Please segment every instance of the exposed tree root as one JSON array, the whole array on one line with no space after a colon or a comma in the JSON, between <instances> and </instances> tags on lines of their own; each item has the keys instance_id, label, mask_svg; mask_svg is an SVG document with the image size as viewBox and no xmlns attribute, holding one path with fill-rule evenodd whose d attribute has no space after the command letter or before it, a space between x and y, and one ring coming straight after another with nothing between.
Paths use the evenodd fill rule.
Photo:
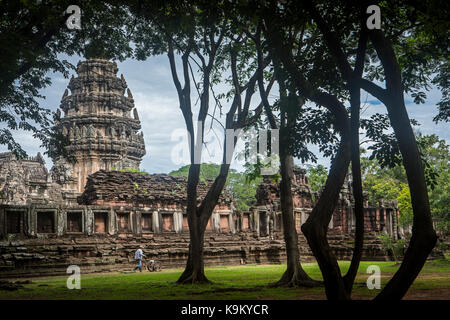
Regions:
<instances>
[{"instance_id":1,"label":"exposed tree root","mask_svg":"<svg viewBox=\"0 0 450 320\"><path fill-rule=\"evenodd\" d=\"M204 274L205 273L191 272L184 272L177 281L176 283L179 284L209 284L213 282L209 281Z\"/></svg>"},{"instance_id":2,"label":"exposed tree root","mask_svg":"<svg viewBox=\"0 0 450 320\"><path fill-rule=\"evenodd\" d=\"M315 287L324 286L322 281L315 280L309 277L303 270L294 272L287 270L283 275L280 280L276 282L269 285L269 287L309 287L307 288Z\"/></svg>"}]
</instances>

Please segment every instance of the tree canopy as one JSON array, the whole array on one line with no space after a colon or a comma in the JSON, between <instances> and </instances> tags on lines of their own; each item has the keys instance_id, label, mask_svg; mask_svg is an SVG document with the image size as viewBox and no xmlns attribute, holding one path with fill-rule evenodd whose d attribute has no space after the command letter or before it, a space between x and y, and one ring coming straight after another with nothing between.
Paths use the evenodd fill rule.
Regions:
<instances>
[{"instance_id":1,"label":"tree canopy","mask_svg":"<svg viewBox=\"0 0 450 320\"><path fill-rule=\"evenodd\" d=\"M45 98L39 91L51 84L50 72L58 72L67 78L74 66L66 60L61 58L63 54L71 56L75 54L85 57L100 57L123 60L131 55L131 49L129 35L131 31L131 16L128 10L116 1L107 2L92 0L81 1L80 5L82 9L81 22L81 30L70 30L65 23L72 13L65 11L74 1L47 1L43 3L36 1L6 1L0 2L0 64L1 75L0 80L0 120L4 125L0 130L0 144L5 145L20 158L25 157L26 152L14 138L13 131L18 130L30 131L34 137L40 140L51 157L64 152L65 140L53 128L54 119L57 115L51 112L48 107L38 101Z\"/></svg>"}]
</instances>

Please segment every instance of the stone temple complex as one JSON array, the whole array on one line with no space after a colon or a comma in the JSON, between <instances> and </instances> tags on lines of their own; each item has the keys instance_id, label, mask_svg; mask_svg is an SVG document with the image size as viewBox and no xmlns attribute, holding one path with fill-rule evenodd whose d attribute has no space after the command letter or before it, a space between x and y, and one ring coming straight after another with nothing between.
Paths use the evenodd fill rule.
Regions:
<instances>
[{"instance_id":1,"label":"stone temple complex","mask_svg":"<svg viewBox=\"0 0 450 320\"><path fill-rule=\"evenodd\" d=\"M134 263L134 252L140 245L148 257L160 260L163 267L184 267L187 258L189 238L186 210L186 179L162 174L144 174L136 170L119 170L124 169L138 169L142 158L146 152L141 126L132 95L123 76L117 77L118 68L115 63L98 58L78 63L76 77L72 77L62 99L59 111L60 119L56 125L69 142L67 149L76 161L53 159L54 165L50 172L46 169L43 157L38 153L36 157L18 160L10 153L0 154L0 277L35 276L50 274L65 274L67 267L72 264L80 265L82 272L93 272L131 269ZM227 192L223 192L206 228L204 253L206 265L258 263L284 263L285 255L278 184L265 179L257 190L257 204L247 212L235 210L233 197ZM397 220L398 212L396 203L386 201L375 204L366 203L365 214L366 237L363 259L388 259L374 234L385 232L396 238L398 234ZM348 181L343 189L329 228L328 239L338 258L345 259L351 257L353 246L354 217L350 185ZM299 233L299 243L302 260L314 259L300 229L313 207L318 195L311 192L305 170L296 168L293 186L296 227ZM200 200L207 192L207 183L200 183L198 192Z\"/></svg>"}]
</instances>

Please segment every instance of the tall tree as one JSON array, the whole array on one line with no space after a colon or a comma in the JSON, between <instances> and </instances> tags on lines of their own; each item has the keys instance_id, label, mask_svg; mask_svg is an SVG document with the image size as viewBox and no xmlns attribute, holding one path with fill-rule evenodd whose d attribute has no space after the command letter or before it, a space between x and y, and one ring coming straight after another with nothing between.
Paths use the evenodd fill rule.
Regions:
<instances>
[{"instance_id":1,"label":"tall tree","mask_svg":"<svg viewBox=\"0 0 450 320\"><path fill-rule=\"evenodd\" d=\"M414 212L412 237L400 268L377 297L377 299L401 299L419 273L436 242L436 235L433 228L423 165L419 151L405 106L404 93L411 91L417 102L422 100L424 93L419 90L426 84L420 83L424 78L424 66L430 61L436 65L442 61L442 45L437 46L437 51L420 43L420 39L434 40L438 38L443 39L442 31L438 32L437 36L433 35L428 28L434 23L440 31L443 24L441 20L431 22L430 12L436 10L438 4L444 4L440 1L429 1L425 4L413 2L402 6L393 1L384 4L384 28L380 29L367 30L370 41L381 63L386 89L367 79L360 80L360 86L385 104L397 140L410 187L413 211ZM348 48L342 38L342 34L338 29L336 12L344 13L341 17L346 25L351 25L356 21L367 18L366 13L361 18L361 14L369 6L368 2L359 3L356 7L345 5L336 10L336 4L329 2L319 2L307 1L307 9L321 31L330 52L335 57L337 65L345 81L350 84L352 77L352 69L347 57ZM400 61L401 54L412 48L411 39L419 40L414 49L428 49L427 59L402 63ZM412 55L416 60L426 52L418 50ZM354 15L347 13L351 7L357 9Z\"/></svg>"},{"instance_id":2,"label":"tall tree","mask_svg":"<svg viewBox=\"0 0 450 320\"><path fill-rule=\"evenodd\" d=\"M290 33L282 33L284 25L280 17L274 18L273 14L278 9L273 6L267 9L263 8L264 29L272 54L278 57L289 75L292 82L303 99L311 101L318 105L325 107L333 116L335 130L340 134L341 138L337 153L333 160L324 189L316 205L313 209L306 222L302 225L302 229L321 269L323 275L327 296L338 298L349 298L346 290L337 261L329 245L326 237L328 226L347 172L350 160L350 125L346 109L340 101L334 95L313 87L295 64L292 51L285 48L292 48L293 43L292 38L286 38Z\"/></svg>"},{"instance_id":3,"label":"tall tree","mask_svg":"<svg viewBox=\"0 0 450 320\"><path fill-rule=\"evenodd\" d=\"M242 32L233 28L229 20L225 17L221 7L213 3L199 2L195 4L183 1L174 3L167 2L162 4L144 3L141 7L143 32L136 40L138 44L138 57L143 58L150 54L167 52L172 76L178 95L180 108L187 128L190 153L190 162L187 187L187 212L190 236L189 254L185 269L177 283L196 283L209 282L204 273L203 246L205 229L220 195L225 185L234 148L237 141L237 135L228 135L226 131L236 132L247 126L251 119L250 114L251 99L255 91L256 77L255 69L249 61L253 58L246 55L245 49L250 40ZM231 102L225 117L223 148L223 158L219 174L210 187L204 199L199 200L197 196L197 187L199 180L205 121L210 114L210 96L213 85L223 79L224 70L228 70L231 75L229 79L232 89L229 94ZM200 103L197 119L197 134L194 127L191 87L191 81L195 79L191 62L196 63L201 76L201 83L194 83ZM182 82L177 71L176 54L181 56ZM146 34L152 38L149 42L141 35ZM222 108L222 104L218 104L218 99L214 99L218 108ZM255 113L260 112L261 108L256 107ZM149 22L154 29L148 29ZM212 120L217 121L213 112ZM148 47L151 42L154 47Z\"/></svg>"},{"instance_id":4,"label":"tall tree","mask_svg":"<svg viewBox=\"0 0 450 320\"><path fill-rule=\"evenodd\" d=\"M267 94L264 88L263 63L263 56L261 40L261 25L259 25L257 34L253 37L255 41L256 45L258 60L258 82L260 95L269 124L271 128L280 130L280 139L279 143L280 157L280 172L281 176L280 187L280 198L284 237L286 246L287 268L281 278L275 285L288 286L313 286L319 283L307 275L300 262L300 254L298 244L298 235L295 226L292 184L294 164L291 143L295 128L296 119L300 113L299 105L300 101L299 97L295 94L295 90L288 90L287 85L287 80L279 60L271 56L274 68L274 78L278 83L280 95L277 105L280 115L279 121L277 121L273 113L274 106L270 105Z\"/></svg>"}]
</instances>

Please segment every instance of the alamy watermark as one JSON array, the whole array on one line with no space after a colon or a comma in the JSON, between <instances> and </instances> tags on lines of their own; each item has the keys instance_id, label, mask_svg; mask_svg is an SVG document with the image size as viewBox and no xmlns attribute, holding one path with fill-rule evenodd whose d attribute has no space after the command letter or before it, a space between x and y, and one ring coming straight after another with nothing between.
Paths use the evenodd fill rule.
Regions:
<instances>
[{"instance_id":1,"label":"alamy watermark","mask_svg":"<svg viewBox=\"0 0 450 320\"><path fill-rule=\"evenodd\" d=\"M194 144L191 149L191 140L190 133L182 129L177 129L172 132L171 140L179 142L172 148L171 155L171 159L174 164L179 165L189 163L188 159L192 158L194 164L200 164L204 162L202 158L204 154L203 147L207 145L207 152L211 154L222 154L222 158L226 164L231 164L236 147L239 141L246 144L245 151L245 161L249 164L262 164L261 169L261 175L271 175L276 174L279 170L279 129L262 130L248 129L250 130L234 129L225 129L225 156L224 160L222 152L217 152L221 145L220 143L211 143L205 140L203 133L204 126L203 122L198 121ZM269 149L269 132L270 134L270 152ZM192 149L193 155L190 154Z\"/></svg>"},{"instance_id":2,"label":"alamy watermark","mask_svg":"<svg viewBox=\"0 0 450 320\"><path fill-rule=\"evenodd\" d=\"M81 289L81 271L79 266L75 265L70 265L67 269L66 274L71 274L68 278L66 282L66 285L69 290L77 289Z\"/></svg>"},{"instance_id":3,"label":"alamy watermark","mask_svg":"<svg viewBox=\"0 0 450 320\"><path fill-rule=\"evenodd\" d=\"M79 6L77 5L71 5L66 9L65 13L70 14L71 14L66 21L66 25L68 29L73 30L80 30L81 28L81 10Z\"/></svg>"},{"instance_id":4,"label":"alamy watermark","mask_svg":"<svg viewBox=\"0 0 450 320\"><path fill-rule=\"evenodd\" d=\"M367 28L370 30L376 29L380 30L381 28L381 11L379 6L375 5L371 5L367 7L366 13L371 15L367 18L366 23Z\"/></svg>"},{"instance_id":5,"label":"alamy watermark","mask_svg":"<svg viewBox=\"0 0 450 320\"><path fill-rule=\"evenodd\" d=\"M381 289L381 270L379 266L375 265L369 265L367 269L366 273L371 274L368 278L366 282L367 288L370 290L377 289Z\"/></svg>"},{"instance_id":6,"label":"alamy watermark","mask_svg":"<svg viewBox=\"0 0 450 320\"><path fill-rule=\"evenodd\" d=\"M69 5L64 13L71 14L66 21L66 25L68 29L73 30L81 30L81 8L77 5ZM366 12L367 14L371 14L366 21L366 25L369 30L377 29L381 29L381 11L379 5L371 5L367 7Z\"/></svg>"}]
</instances>

